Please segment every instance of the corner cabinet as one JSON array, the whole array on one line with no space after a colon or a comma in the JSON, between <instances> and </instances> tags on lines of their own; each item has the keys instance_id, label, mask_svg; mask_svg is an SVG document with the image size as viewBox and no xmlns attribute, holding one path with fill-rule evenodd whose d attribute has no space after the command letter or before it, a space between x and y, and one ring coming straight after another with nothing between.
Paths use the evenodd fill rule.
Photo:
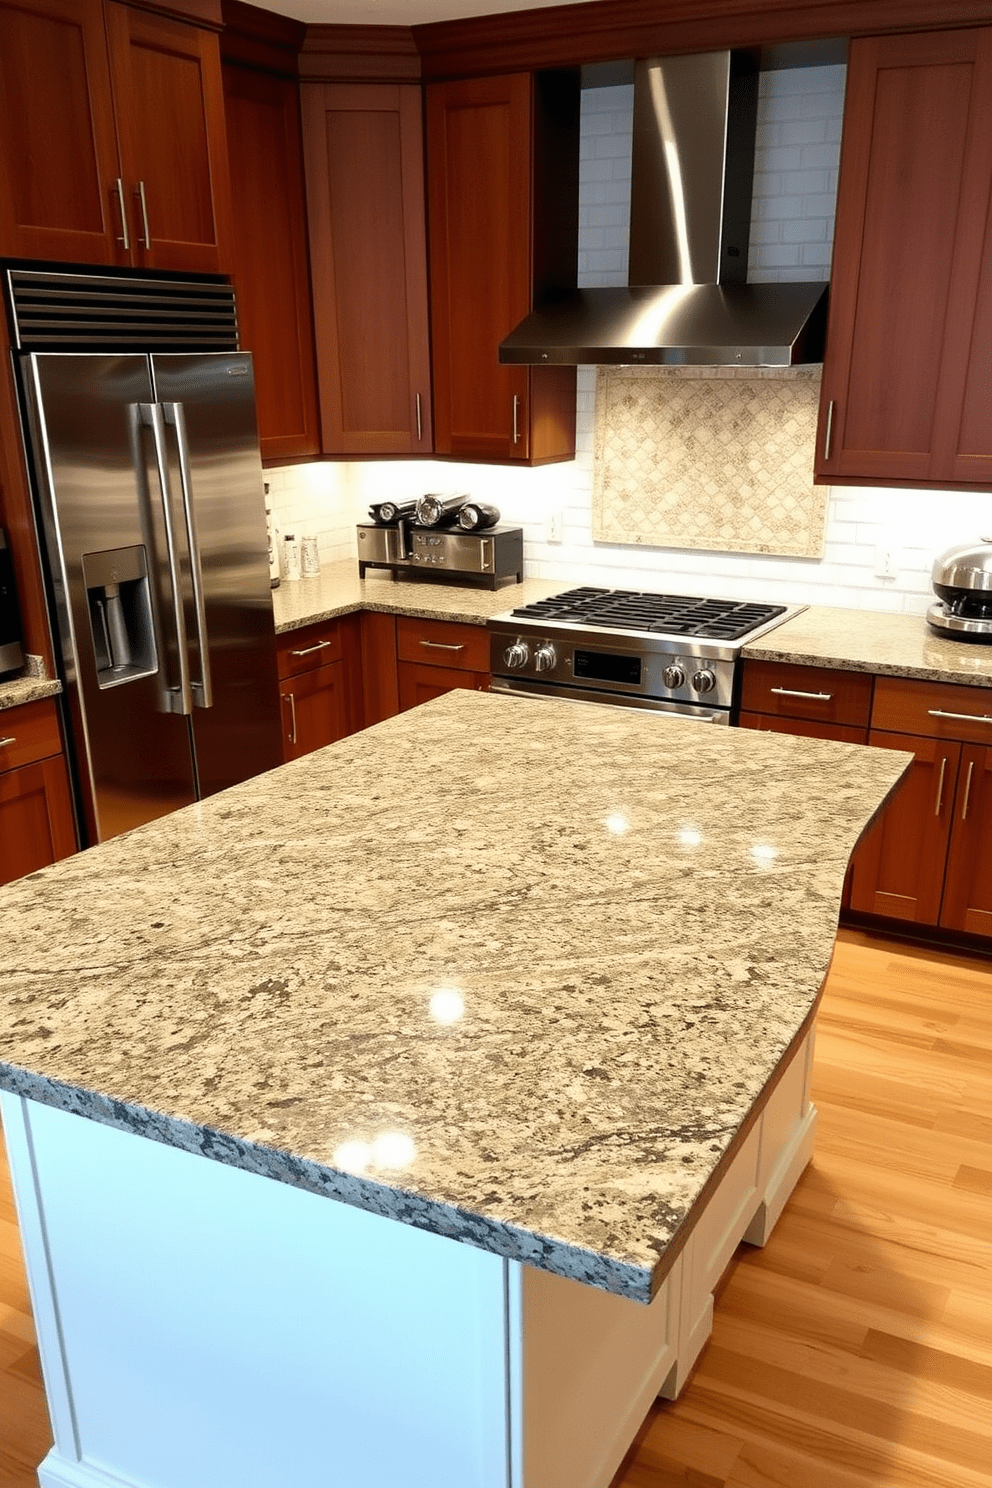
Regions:
<instances>
[{"instance_id":1,"label":"corner cabinet","mask_svg":"<svg viewBox=\"0 0 992 1488\"><path fill-rule=\"evenodd\" d=\"M301 91L322 438L322 448L327 454L373 456L430 454L433 450L425 224L422 109L420 85L303 83Z\"/></svg>"},{"instance_id":2,"label":"corner cabinet","mask_svg":"<svg viewBox=\"0 0 992 1488\"><path fill-rule=\"evenodd\" d=\"M253 353L259 431L263 461L307 458L321 452L298 83L294 77L229 60L225 50L223 74L234 226L232 253L241 346ZM273 65L294 65L295 53L286 51ZM221 46L231 44L226 33Z\"/></svg>"},{"instance_id":3,"label":"corner cabinet","mask_svg":"<svg viewBox=\"0 0 992 1488\"><path fill-rule=\"evenodd\" d=\"M576 284L577 256L579 76L572 70L443 82L427 86L428 210L436 452L465 459L534 464L573 458L575 445L575 368L500 366L498 345L542 295Z\"/></svg>"},{"instance_id":4,"label":"corner cabinet","mask_svg":"<svg viewBox=\"0 0 992 1488\"><path fill-rule=\"evenodd\" d=\"M184 21L97 0L0 0L0 247L0 253L20 257L197 272L222 272L228 267L229 194L218 41L215 33Z\"/></svg>"},{"instance_id":5,"label":"corner cabinet","mask_svg":"<svg viewBox=\"0 0 992 1488\"><path fill-rule=\"evenodd\" d=\"M815 477L823 482L964 487L992 483L992 80L992 28L856 39L851 43L837 205L829 326L823 375Z\"/></svg>"}]
</instances>

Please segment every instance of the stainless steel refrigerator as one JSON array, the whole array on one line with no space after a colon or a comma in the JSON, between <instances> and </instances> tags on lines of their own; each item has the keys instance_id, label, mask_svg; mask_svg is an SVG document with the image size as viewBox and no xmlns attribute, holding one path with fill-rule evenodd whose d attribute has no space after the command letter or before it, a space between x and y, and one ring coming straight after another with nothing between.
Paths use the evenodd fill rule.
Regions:
<instances>
[{"instance_id":1,"label":"stainless steel refrigerator","mask_svg":"<svg viewBox=\"0 0 992 1488\"><path fill-rule=\"evenodd\" d=\"M281 738L261 465L256 427L251 357L239 351L82 354L38 351L20 355L20 379L51 590L53 628L59 645L82 813L89 842L105 839L280 764Z\"/></svg>"}]
</instances>

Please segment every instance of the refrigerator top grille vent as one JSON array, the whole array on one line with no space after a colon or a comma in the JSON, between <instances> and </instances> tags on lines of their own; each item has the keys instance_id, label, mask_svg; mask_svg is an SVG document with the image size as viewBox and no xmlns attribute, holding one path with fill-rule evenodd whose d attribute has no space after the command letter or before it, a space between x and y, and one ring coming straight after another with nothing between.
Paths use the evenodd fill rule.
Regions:
<instances>
[{"instance_id":1,"label":"refrigerator top grille vent","mask_svg":"<svg viewBox=\"0 0 992 1488\"><path fill-rule=\"evenodd\" d=\"M240 349L233 287L222 282L159 279L7 269L6 279L16 347L24 351L139 352L164 351L231 351Z\"/></svg>"}]
</instances>

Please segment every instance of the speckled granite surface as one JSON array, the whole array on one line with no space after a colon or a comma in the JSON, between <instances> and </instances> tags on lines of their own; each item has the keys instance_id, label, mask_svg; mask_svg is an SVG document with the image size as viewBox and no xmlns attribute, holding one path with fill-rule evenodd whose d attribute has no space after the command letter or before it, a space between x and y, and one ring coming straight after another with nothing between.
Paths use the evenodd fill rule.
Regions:
<instances>
[{"instance_id":1,"label":"speckled granite surface","mask_svg":"<svg viewBox=\"0 0 992 1488\"><path fill-rule=\"evenodd\" d=\"M572 587L563 581L530 580L493 590L411 581L394 581L386 571L370 571L359 580L356 561L344 561L327 566L318 578L288 582L284 580L272 594L276 633L283 633L320 620L330 619L362 609L483 625L489 617Z\"/></svg>"},{"instance_id":2,"label":"speckled granite surface","mask_svg":"<svg viewBox=\"0 0 992 1488\"><path fill-rule=\"evenodd\" d=\"M16 707L22 704L36 701L56 695L61 691L61 683L54 681L32 677L19 677L12 680L0 682L0 710Z\"/></svg>"},{"instance_id":3,"label":"speckled granite surface","mask_svg":"<svg viewBox=\"0 0 992 1488\"><path fill-rule=\"evenodd\" d=\"M986 687L992 685L992 645L946 640L931 630L923 616L909 616L818 606L813 606L744 648L744 658L810 665Z\"/></svg>"},{"instance_id":4,"label":"speckled granite surface","mask_svg":"<svg viewBox=\"0 0 992 1488\"><path fill-rule=\"evenodd\" d=\"M830 959L845 868L854 842L908 764L910 755L599 708L458 691L0 890L5 952L0 978L0 1085L24 1095L645 1301L677 1251L680 1227L792 1041L810 1021Z\"/></svg>"}]
</instances>

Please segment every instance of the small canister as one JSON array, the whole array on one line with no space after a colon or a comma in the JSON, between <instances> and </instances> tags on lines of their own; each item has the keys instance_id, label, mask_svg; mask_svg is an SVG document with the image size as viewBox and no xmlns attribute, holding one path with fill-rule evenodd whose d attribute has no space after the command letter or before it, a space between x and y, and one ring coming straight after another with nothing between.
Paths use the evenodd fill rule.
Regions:
<instances>
[{"instance_id":1,"label":"small canister","mask_svg":"<svg viewBox=\"0 0 992 1488\"><path fill-rule=\"evenodd\" d=\"M288 581L299 580L301 576L300 547L299 542L293 533L286 533L283 541L284 576Z\"/></svg>"},{"instance_id":2,"label":"small canister","mask_svg":"<svg viewBox=\"0 0 992 1488\"><path fill-rule=\"evenodd\" d=\"M320 572L320 562L317 536L303 536L300 545L301 573L303 578L309 578L319 576Z\"/></svg>"}]
</instances>

